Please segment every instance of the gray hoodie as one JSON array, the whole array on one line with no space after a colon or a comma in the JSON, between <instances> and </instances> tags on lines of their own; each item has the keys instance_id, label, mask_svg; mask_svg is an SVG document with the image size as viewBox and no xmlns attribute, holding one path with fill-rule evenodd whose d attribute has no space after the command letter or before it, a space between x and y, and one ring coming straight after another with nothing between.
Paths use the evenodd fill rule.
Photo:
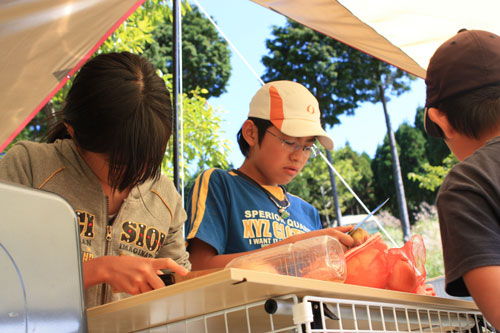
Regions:
<instances>
[{"instance_id":1,"label":"gray hoodie","mask_svg":"<svg viewBox=\"0 0 500 333\"><path fill-rule=\"evenodd\" d=\"M168 257L190 270L191 266L186 249L182 231L182 226L186 219L186 214L182 206L182 200L171 180L162 175L158 181L149 181L134 187L122 204L111 226L107 226L108 216L107 199L96 176L80 156L72 140L66 139L51 144L22 141L13 146L0 161L0 179L25 185L58 194L69 202L76 212L79 224L82 256L83 261L106 255L127 255L153 258ZM85 291L86 307L92 307L126 297L125 293L112 293L109 285L101 284L89 288Z\"/></svg>"}]
</instances>

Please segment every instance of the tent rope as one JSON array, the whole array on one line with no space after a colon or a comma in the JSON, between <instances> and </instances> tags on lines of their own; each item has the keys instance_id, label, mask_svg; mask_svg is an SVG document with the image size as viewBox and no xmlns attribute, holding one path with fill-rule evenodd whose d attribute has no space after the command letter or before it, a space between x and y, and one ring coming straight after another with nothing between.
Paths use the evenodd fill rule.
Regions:
<instances>
[{"instance_id":1,"label":"tent rope","mask_svg":"<svg viewBox=\"0 0 500 333\"><path fill-rule=\"evenodd\" d=\"M234 44L233 44L222 30L210 16L201 5L197 0L193 0L194 2L212 24L217 30L221 35L228 43L244 63L250 70L257 79L261 84L262 85L264 85L264 82L252 67L247 61L245 58L239 51Z\"/></svg>"}]
</instances>

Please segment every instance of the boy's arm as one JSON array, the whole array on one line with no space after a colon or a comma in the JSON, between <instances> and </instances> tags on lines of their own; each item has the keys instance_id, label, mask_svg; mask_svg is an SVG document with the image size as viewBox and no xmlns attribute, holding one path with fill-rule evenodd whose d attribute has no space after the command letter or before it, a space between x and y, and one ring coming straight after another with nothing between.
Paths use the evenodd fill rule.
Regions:
<instances>
[{"instance_id":1,"label":"boy's arm","mask_svg":"<svg viewBox=\"0 0 500 333\"><path fill-rule=\"evenodd\" d=\"M194 239L189 240L189 247L190 259L192 266L193 271L215 268L223 268L233 259L246 254L250 252L237 253L231 254L226 254L218 255L216 249L207 243L197 238L192 238Z\"/></svg>"},{"instance_id":2,"label":"boy's arm","mask_svg":"<svg viewBox=\"0 0 500 333\"><path fill-rule=\"evenodd\" d=\"M498 330L500 330L500 266L485 266L473 269L464 274L463 278L469 292L479 308L489 322Z\"/></svg>"},{"instance_id":3,"label":"boy's arm","mask_svg":"<svg viewBox=\"0 0 500 333\"><path fill-rule=\"evenodd\" d=\"M199 270L215 268L223 268L233 259L244 255L260 251L278 246L292 243L314 237L325 235L333 237L339 240L345 250L355 245L353 238L346 233L352 229L352 226L342 226L344 227L328 228L295 235L276 243L271 244L265 247L252 251L230 254L218 255L216 249L207 243L197 238L189 239L189 252L193 270Z\"/></svg>"}]
</instances>

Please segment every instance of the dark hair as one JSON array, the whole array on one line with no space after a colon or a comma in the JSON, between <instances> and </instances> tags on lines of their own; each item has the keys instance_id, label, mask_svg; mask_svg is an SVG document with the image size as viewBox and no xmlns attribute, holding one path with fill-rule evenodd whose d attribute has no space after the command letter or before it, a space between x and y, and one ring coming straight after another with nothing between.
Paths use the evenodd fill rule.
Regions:
<instances>
[{"instance_id":1,"label":"dark hair","mask_svg":"<svg viewBox=\"0 0 500 333\"><path fill-rule=\"evenodd\" d=\"M271 122L271 121L259 118L251 117L247 119L250 120L254 123L258 130L258 142L260 146L260 144L266 132L267 128L268 128L274 125ZM246 157L249 151L249 146L247 142L244 138L242 134L242 129L241 127L239 131L237 134L237 139L240 150L245 157Z\"/></svg>"},{"instance_id":2,"label":"dark hair","mask_svg":"<svg viewBox=\"0 0 500 333\"><path fill-rule=\"evenodd\" d=\"M172 108L170 94L163 79L157 75L154 67L146 58L127 52L98 55L83 66L76 77L66 99L66 103L61 112L62 118L51 130L47 136L47 142L53 142L57 139L70 137L63 123L73 126L75 144L84 151L107 154L109 158L109 177L111 187L120 191L145 181L150 178L157 179L160 175L160 168L172 129Z\"/></svg>"},{"instance_id":3,"label":"dark hair","mask_svg":"<svg viewBox=\"0 0 500 333\"><path fill-rule=\"evenodd\" d=\"M445 114L451 126L458 132L471 138L479 139L481 135L495 128L500 124L500 85L494 85L485 87L468 92L459 96L446 99L440 102L437 108ZM441 137L445 138L444 133L440 129Z\"/></svg>"}]
</instances>

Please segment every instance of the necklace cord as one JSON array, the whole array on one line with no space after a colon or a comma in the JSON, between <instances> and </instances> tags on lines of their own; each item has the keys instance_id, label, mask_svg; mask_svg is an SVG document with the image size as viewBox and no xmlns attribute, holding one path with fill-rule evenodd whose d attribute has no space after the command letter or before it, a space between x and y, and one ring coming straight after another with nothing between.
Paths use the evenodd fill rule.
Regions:
<instances>
[{"instance_id":1,"label":"necklace cord","mask_svg":"<svg viewBox=\"0 0 500 333\"><path fill-rule=\"evenodd\" d=\"M284 201L280 200L277 198L269 191L253 179L244 173L239 170L235 169L234 169L230 171L232 171L236 173L239 176L249 181L255 185L265 193L268 197L278 208L280 213L281 213L287 208L290 206L290 200L288 199L288 195L286 190L284 186L280 185L277 185L283 190L284 196Z\"/></svg>"}]
</instances>

